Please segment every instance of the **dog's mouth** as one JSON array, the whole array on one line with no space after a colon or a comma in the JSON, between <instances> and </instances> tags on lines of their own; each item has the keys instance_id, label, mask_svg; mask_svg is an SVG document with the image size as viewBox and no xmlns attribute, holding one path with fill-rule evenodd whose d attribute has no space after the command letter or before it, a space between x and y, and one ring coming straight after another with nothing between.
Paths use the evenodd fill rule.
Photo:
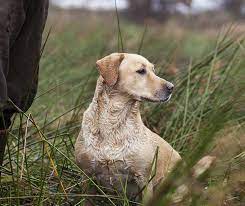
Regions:
<instances>
[{"instance_id":1,"label":"dog's mouth","mask_svg":"<svg viewBox=\"0 0 245 206\"><path fill-rule=\"evenodd\" d=\"M171 94L166 98L161 101L162 102L168 102L171 98L172 94Z\"/></svg>"},{"instance_id":2,"label":"dog's mouth","mask_svg":"<svg viewBox=\"0 0 245 206\"><path fill-rule=\"evenodd\" d=\"M172 94L170 94L170 95L164 98L157 98L155 99L142 96L141 96L139 101L145 101L158 103L156 102L168 102L171 98Z\"/></svg>"}]
</instances>

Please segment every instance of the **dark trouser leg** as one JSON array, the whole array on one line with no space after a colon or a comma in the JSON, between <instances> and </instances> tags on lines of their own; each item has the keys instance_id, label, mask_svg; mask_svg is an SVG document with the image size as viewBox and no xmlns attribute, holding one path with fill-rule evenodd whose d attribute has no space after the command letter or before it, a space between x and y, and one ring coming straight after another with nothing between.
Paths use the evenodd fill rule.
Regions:
<instances>
[{"instance_id":1,"label":"dark trouser leg","mask_svg":"<svg viewBox=\"0 0 245 206\"><path fill-rule=\"evenodd\" d=\"M5 149L7 141L7 130L0 130L0 167L2 166L3 162ZM1 175L1 168L0 170L0 177Z\"/></svg>"},{"instance_id":2,"label":"dark trouser leg","mask_svg":"<svg viewBox=\"0 0 245 206\"><path fill-rule=\"evenodd\" d=\"M0 167L2 166L3 162L5 149L7 141L7 132L9 127L11 123L11 118L12 114L11 114L4 112L1 114L0 115ZM1 168L0 170L0 176L1 174Z\"/></svg>"}]
</instances>

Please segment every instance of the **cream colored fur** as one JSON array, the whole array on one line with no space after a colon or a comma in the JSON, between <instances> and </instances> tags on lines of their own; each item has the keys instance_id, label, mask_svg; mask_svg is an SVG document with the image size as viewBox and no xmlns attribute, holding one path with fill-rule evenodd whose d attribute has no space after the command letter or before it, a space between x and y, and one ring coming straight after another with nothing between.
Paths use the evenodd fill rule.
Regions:
<instances>
[{"instance_id":1,"label":"cream colored fur","mask_svg":"<svg viewBox=\"0 0 245 206\"><path fill-rule=\"evenodd\" d=\"M166 94L165 84L172 86L172 84L154 74L154 66L147 60L141 56L133 54L113 54L97 62L99 70L104 77L100 76L98 79L93 99L87 110L84 112L81 130L77 139L75 146L75 155L77 164L88 174L95 177L98 182L103 186L115 189L121 190L121 183L127 181L129 185L134 185L136 189L132 189L134 194L146 185L150 177L152 169L152 164L157 148L159 148L156 175L147 187L150 194L153 192L153 188L162 180L164 179L174 166L181 158L179 154L163 139L145 126L141 118L139 107L142 100L147 99L151 101L167 101L171 95L170 93ZM110 79L105 72L110 61L119 61L117 68L113 68L116 70L113 79ZM136 72L144 66L147 74L140 74Z\"/></svg>"}]
</instances>

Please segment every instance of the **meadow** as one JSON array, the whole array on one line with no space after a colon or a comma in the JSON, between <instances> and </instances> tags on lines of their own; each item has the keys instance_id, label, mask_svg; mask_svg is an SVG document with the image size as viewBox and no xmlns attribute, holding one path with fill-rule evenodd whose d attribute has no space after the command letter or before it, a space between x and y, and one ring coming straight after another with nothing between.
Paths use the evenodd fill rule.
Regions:
<instances>
[{"instance_id":1,"label":"meadow","mask_svg":"<svg viewBox=\"0 0 245 206\"><path fill-rule=\"evenodd\" d=\"M71 12L58 11L50 12L44 35L44 48L40 64L39 87L37 95L32 106L27 112L16 115L9 135L0 185L0 205L83 205L87 194L87 188L96 183L85 175L76 165L74 159L74 144L81 126L82 114L88 106L93 95L98 74L95 64L96 60L107 54L117 51L142 54L155 64L158 75L175 83L175 89L171 101L165 104L143 103L141 107L141 113L145 124L152 130L157 133L179 151L186 163L180 163L163 184L148 205L171 205L171 195L179 185L184 183L192 185L188 197L179 205L221 205L236 206L243 205L245 201L245 169L244 90L245 60L244 27L231 24L222 27L204 28L192 28L172 20L164 24L149 21L146 25L135 24L121 17L119 26L115 13L106 14L75 11ZM217 157L215 165L200 179L194 181L190 176L191 168L200 158L208 153ZM124 194L108 195L102 192L96 196L97 205L143 205L140 203L131 203Z\"/></svg>"}]
</instances>

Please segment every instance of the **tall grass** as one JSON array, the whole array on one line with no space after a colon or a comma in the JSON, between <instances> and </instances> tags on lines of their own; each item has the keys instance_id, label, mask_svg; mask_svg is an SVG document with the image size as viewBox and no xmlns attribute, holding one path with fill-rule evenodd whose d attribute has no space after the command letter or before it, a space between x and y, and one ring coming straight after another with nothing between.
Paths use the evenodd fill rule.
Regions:
<instances>
[{"instance_id":1,"label":"tall grass","mask_svg":"<svg viewBox=\"0 0 245 206\"><path fill-rule=\"evenodd\" d=\"M193 182L189 177L190 169L204 154L212 151L219 142L219 136L228 135L223 132L232 129L234 138L241 134L244 124L244 114L242 92L244 88L241 77L244 73L244 44L242 39L234 35L228 30L221 31L217 38L200 37L201 33L192 33L185 31L183 35L183 41L168 43L174 37L168 34L162 35L160 27L143 27L126 22L120 22L121 28L120 35L116 36L110 27L105 25L102 29L103 19L96 19L89 25L85 22L77 22L73 25L66 23L54 27L50 35L41 63L39 91L34 103L29 112L17 114L9 135L5 158L0 186L0 205L83 205L85 198L91 195L86 193L88 188L95 185L101 193L95 196L100 205L133 205L123 194L113 195L105 195L102 188L98 185L80 169L76 165L74 161L74 143L80 128L82 113L87 107L93 95L96 80L98 75L95 68L96 59L119 48L129 52L139 51L157 65L159 75L174 82L177 87L169 104L158 104L146 103L142 106L141 111L145 124L151 129L159 134L181 153L185 162L178 165L151 199L147 205L171 205L171 195L178 186L184 182ZM226 180L225 192L223 201L228 201L228 205L239 205L242 201L242 195L230 193L228 189L233 187L227 178L235 169L240 171L244 162L244 147L242 140L238 138L240 149L235 148L230 161L220 159L218 166L213 168L210 174L199 182L192 183L194 188L208 186L212 191L221 187ZM210 205L214 200L208 196L210 189L198 189L191 192L183 205ZM174 66L181 66L176 75L170 75L167 71ZM192 45L197 42L202 45ZM182 59L177 63L176 58ZM87 28L86 32L80 28ZM198 48L199 55L195 54ZM120 47L117 43L118 38Z\"/></svg>"}]
</instances>

